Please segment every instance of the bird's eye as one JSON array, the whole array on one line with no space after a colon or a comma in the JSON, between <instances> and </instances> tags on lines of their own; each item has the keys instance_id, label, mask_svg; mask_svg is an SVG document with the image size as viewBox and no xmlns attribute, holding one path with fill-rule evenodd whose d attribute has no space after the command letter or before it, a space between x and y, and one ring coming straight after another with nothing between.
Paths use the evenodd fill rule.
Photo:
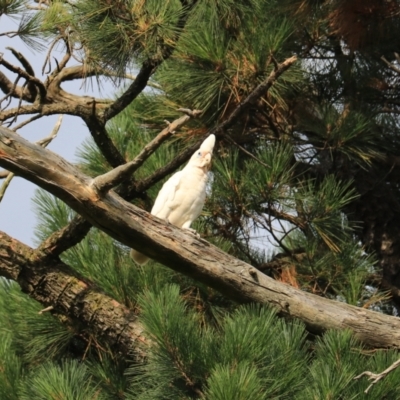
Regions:
<instances>
[{"instance_id":1,"label":"bird's eye","mask_svg":"<svg viewBox=\"0 0 400 400\"><path fill-rule=\"evenodd\" d=\"M201 151L199 151L198 154L198 156L201 156Z\"/></svg>"}]
</instances>

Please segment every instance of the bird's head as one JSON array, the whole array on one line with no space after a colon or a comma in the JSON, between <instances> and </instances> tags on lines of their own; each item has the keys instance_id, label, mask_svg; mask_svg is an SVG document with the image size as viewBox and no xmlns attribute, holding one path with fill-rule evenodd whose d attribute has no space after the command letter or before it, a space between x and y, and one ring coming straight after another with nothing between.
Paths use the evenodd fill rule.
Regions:
<instances>
[{"instance_id":1,"label":"bird's head","mask_svg":"<svg viewBox=\"0 0 400 400\"><path fill-rule=\"evenodd\" d=\"M211 166L212 154L215 143L215 135L212 134L206 138L203 142L200 147L192 156L190 160L191 165L196 167L201 168L207 172Z\"/></svg>"}]
</instances>

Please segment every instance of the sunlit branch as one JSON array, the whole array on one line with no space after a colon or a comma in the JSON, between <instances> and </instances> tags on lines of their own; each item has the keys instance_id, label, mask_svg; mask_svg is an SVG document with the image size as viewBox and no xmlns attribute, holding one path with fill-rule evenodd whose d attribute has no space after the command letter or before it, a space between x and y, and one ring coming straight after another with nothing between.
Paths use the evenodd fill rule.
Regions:
<instances>
[{"instance_id":1,"label":"sunlit branch","mask_svg":"<svg viewBox=\"0 0 400 400\"><path fill-rule=\"evenodd\" d=\"M131 176L148 158L162 143L175 133L176 130L178 129L190 120L192 116L196 117L203 112L199 110L194 110L194 111L183 109L178 110L186 113L186 115L179 118L168 124L168 126L163 130L150 142L144 147L138 156L136 156L134 160L118 167L110 171L103 175L99 176L94 179L92 184L94 188L100 192L104 193L108 191L112 188L120 184Z\"/></svg>"}]
</instances>

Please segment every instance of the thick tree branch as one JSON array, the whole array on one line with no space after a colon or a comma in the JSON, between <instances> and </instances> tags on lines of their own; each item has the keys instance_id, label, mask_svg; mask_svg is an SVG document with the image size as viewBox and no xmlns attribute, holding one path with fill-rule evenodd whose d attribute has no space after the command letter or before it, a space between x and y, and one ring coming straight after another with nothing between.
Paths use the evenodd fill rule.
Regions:
<instances>
[{"instance_id":1,"label":"thick tree branch","mask_svg":"<svg viewBox=\"0 0 400 400\"><path fill-rule=\"evenodd\" d=\"M117 115L131 103L145 88L149 79L157 67L162 61L158 62L151 60L147 60L149 61L144 62L136 78L124 93L111 105L104 111L103 118L105 122Z\"/></svg>"},{"instance_id":2,"label":"thick tree branch","mask_svg":"<svg viewBox=\"0 0 400 400\"><path fill-rule=\"evenodd\" d=\"M93 99L86 101L86 104L74 103L68 103L40 104L25 105L0 112L0 122L2 122L19 115L34 114L38 113L42 116L45 116L57 114L66 114L70 115L81 116L87 114L89 109L92 108L93 103Z\"/></svg>"},{"instance_id":3,"label":"thick tree branch","mask_svg":"<svg viewBox=\"0 0 400 400\"><path fill-rule=\"evenodd\" d=\"M29 142L8 129L0 127L0 166L29 180L58 197L91 223L115 239L128 246L138 249L143 253L173 269L214 288L232 299L242 302L254 302L273 305L282 315L301 319L312 332L322 332L328 329L351 329L357 338L367 344L376 347L391 347L400 348L400 319L390 316L319 297L273 280L251 266L227 254L208 243L176 227L166 223L125 201L112 191L101 197L91 187L92 180L56 154ZM28 264L24 272L29 275L31 269ZM12 258L12 253L8 252L5 257ZM7 276L11 277L12 269Z\"/></svg>"},{"instance_id":4,"label":"thick tree branch","mask_svg":"<svg viewBox=\"0 0 400 400\"><path fill-rule=\"evenodd\" d=\"M147 343L146 339L142 336L143 329L133 312L120 303L106 295L91 283L81 277L68 266L57 259L47 260L40 256L40 252L34 250L0 231L0 275L17 282L23 291L46 307L53 307L52 312L63 315L74 322L75 329L78 325L82 332L96 335L99 340L104 341L122 355L132 353L141 358L145 355L145 350Z\"/></svg>"},{"instance_id":5,"label":"thick tree branch","mask_svg":"<svg viewBox=\"0 0 400 400\"><path fill-rule=\"evenodd\" d=\"M59 118L50 134L46 137L36 142L36 144L37 144L41 146L46 147L57 135L62 122L63 116L62 114ZM0 203L4 197L5 192L14 176L14 174L10 172L7 176L5 180L0 188Z\"/></svg>"},{"instance_id":6,"label":"thick tree branch","mask_svg":"<svg viewBox=\"0 0 400 400\"><path fill-rule=\"evenodd\" d=\"M87 125L94 141L105 158L112 168L116 168L117 167L125 164L126 160L117 148L113 142L108 134L104 124L103 124L94 113L84 118L85 122Z\"/></svg>"},{"instance_id":7,"label":"thick tree branch","mask_svg":"<svg viewBox=\"0 0 400 400\"><path fill-rule=\"evenodd\" d=\"M89 231L92 225L78 214L70 223L60 230L55 232L44 241L40 245L37 250L46 258L50 257L51 258L58 257L63 252L81 242L81 241Z\"/></svg>"}]
</instances>

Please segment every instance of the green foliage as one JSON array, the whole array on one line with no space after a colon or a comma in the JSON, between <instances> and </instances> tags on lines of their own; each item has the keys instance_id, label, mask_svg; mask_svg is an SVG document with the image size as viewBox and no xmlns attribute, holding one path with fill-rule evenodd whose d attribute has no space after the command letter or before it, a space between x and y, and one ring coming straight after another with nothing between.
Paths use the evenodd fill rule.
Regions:
<instances>
[{"instance_id":1,"label":"green foliage","mask_svg":"<svg viewBox=\"0 0 400 400\"><path fill-rule=\"evenodd\" d=\"M12 344L11 333L1 332L0 351L0 395L3 400L18 400L18 389L19 381L22 371L21 361L12 348Z\"/></svg>"},{"instance_id":2,"label":"green foliage","mask_svg":"<svg viewBox=\"0 0 400 400\"><path fill-rule=\"evenodd\" d=\"M58 359L63 356L71 344L73 337L73 333L67 327L47 313L40 314L38 313L43 307L39 303L34 302L22 293L18 285L2 279L0 282L1 293L0 300L0 318L2 322L0 329L1 336L12 333L12 351L16 353L20 358L21 362L28 365L35 364L51 359Z\"/></svg>"},{"instance_id":3,"label":"green foliage","mask_svg":"<svg viewBox=\"0 0 400 400\"><path fill-rule=\"evenodd\" d=\"M316 184L310 179L300 186L296 195L299 212L303 217L309 226L309 231L305 234L310 235L318 235L328 248L335 252L339 251L341 246L349 237L351 230L351 226L344 220L344 216L341 211L344 207L357 197L356 193L352 187L352 182L343 182L339 181L332 175L328 175L320 184Z\"/></svg>"},{"instance_id":4,"label":"green foliage","mask_svg":"<svg viewBox=\"0 0 400 400\"><path fill-rule=\"evenodd\" d=\"M19 15L22 11L24 11L26 4L26 0L0 0L0 16L5 15L9 16L10 17L15 17Z\"/></svg>"},{"instance_id":5,"label":"green foliage","mask_svg":"<svg viewBox=\"0 0 400 400\"><path fill-rule=\"evenodd\" d=\"M172 392L178 399L205 391L207 398L229 398L235 388L236 395L232 398L244 399L251 392L259 398L270 398L294 394L304 383L303 379L299 380L298 370L306 367L307 357L304 347L304 328L297 324L287 324L277 319L274 312L258 306L241 307L221 320L219 326L215 328L206 325L199 329L199 314L186 306L179 294L179 288L175 286L168 286L157 295L146 293L140 299L142 320L154 343L148 365L131 371L138 376L134 380L134 390L146 390L139 398L150 398L156 393L160 396L169 396ZM285 373L285 381L275 378ZM150 386L154 390L150 396L147 391Z\"/></svg>"},{"instance_id":6,"label":"green foliage","mask_svg":"<svg viewBox=\"0 0 400 400\"><path fill-rule=\"evenodd\" d=\"M35 235L39 243L56 231L70 222L72 218L77 214L63 202L55 198L42 190L37 190L33 201L38 221L35 231Z\"/></svg>"},{"instance_id":7,"label":"green foliage","mask_svg":"<svg viewBox=\"0 0 400 400\"><path fill-rule=\"evenodd\" d=\"M224 117L226 110L239 103L262 81L273 71L272 56L279 60L288 55L288 39L294 31L292 23L283 17L268 18L269 14L276 6L276 1L258 2L254 1L246 2L216 1L218 2L200 2L194 11L192 19L188 21L188 26L193 28L183 33L172 58L162 65L156 76L164 90L171 95L173 99L192 108L204 110L206 118ZM270 91L271 101L284 103L284 98L303 78L295 66Z\"/></svg>"},{"instance_id":8,"label":"green foliage","mask_svg":"<svg viewBox=\"0 0 400 400\"><path fill-rule=\"evenodd\" d=\"M313 112L318 114L318 119L307 114L300 116L302 128L308 130L313 133L307 139L313 144L313 148L316 153L325 153L332 163L342 162L339 155L341 155L365 168L371 165L374 160L382 158L385 148L384 141L385 137L379 132L380 129L372 118L360 112L354 111L343 117L341 114L333 105L318 108Z\"/></svg>"},{"instance_id":9,"label":"green foliage","mask_svg":"<svg viewBox=\"0 0 400 400\"><path fill-rule=\"evenodd\" d=\"M332 31L330 19L337 4L346 2L251 0L158 1L106 0L50 1L37 12L26 12L28 2L21 0L0 0L0 14L20 18L17 34L34 51L50 45L60 35L87 71L91 67L112 69L118 84L126 72L141 65L159 65L152 76L156 89L145 92L107 125L107 133L126 161L132 160L166 125L165 120L177 119L179 107L203 109L204 113L184 127L158 149L134 175L136 182L147 178L176 157L181 150L230 116L233 110L286 59L294 54L300 59L219 136L206 206L195 227L208 241L260 268L268 267L273 244L286 264L270 273L279 279L292 270L291 283L316 294L362 307L385 311L385 294L369 284L371 275L377 272L375 257L361 246L358 225L346 212L365 188L357 181L360 172L376 173L382 181L394 172L382 169L381 160L385 153L397 155L398 100L393 89L398 77L383 68L380 47L367 56L346 46L346 38ZM93 227L81 242L61 255L62 260L113 298L137 312L150 342L147 359L139 364L85 335L75 323L49 313L38 314L43 307L25 296L16 284L0 280L0 399L220 399L399 399L399 370L394 371L366 395L367 379L353 380L362 370L382 371L399 357L395 351L377 351L371 355L347 332L330 332L313 339L299 322L279 319L273 310L257 305L236 305L211 288L152 262L142 268L133 264L125 247ZM37 244L69 223L76 214L62 202L39 190L34 200L38 221L35 240ZM79 166L87 175L97 176L111 169L91 138L79 151ZM149 199L135 199L133 203L148 209L163 183L159 181L145 192ZM379 82L387 80L390 90L379 88Z\"/></svg>"},{"instance_id":10,"label":"green foliage","mask_svg":"<svg viewBox=\"0 0 400 400\"><path fill-rule=\"evenodd\" d=\"M120 73L124 72L126 68L131 66L134 57L145 58L163 58L166 47L173 45L176 40L179 31L178 22L183 12L180 2L173 0L161 2L154 0L144 2L132 1L121 1L115 2L87 0L75 2L74 24L90 53L88 61L101 66L114 69Z\"/></svg>"},{"instance_id":11,"label":"green foliage","mask_svg":"<svg viewBox=\"0 0 400 400\"><path fill-rule=\"evenodd\" d=\"M101 400L106 399L93 383L86 367L80 364L76 361L65 361L58 365L50 363L45 363L33 372L27 377L21 390L20 400L31 400L32 398L40 400L56 399L69 400L87 400L91 399Z\"/></svg>"}]
</instances>

